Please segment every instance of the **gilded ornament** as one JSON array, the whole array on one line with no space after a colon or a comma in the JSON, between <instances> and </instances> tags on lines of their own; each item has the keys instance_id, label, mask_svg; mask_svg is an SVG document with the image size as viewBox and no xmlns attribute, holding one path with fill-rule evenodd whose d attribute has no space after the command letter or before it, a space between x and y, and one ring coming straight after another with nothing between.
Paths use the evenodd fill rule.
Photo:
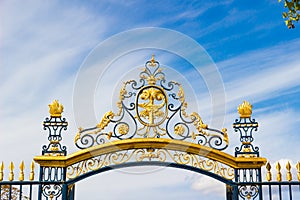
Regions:
<instances>
[{"instance_id":1,"label":"gilded ornament","mask_svg":"<svg viewBox=\"0 0 300 200\"><path fill-rule=\"evenodd\" d=\"M122 124L118 126L118 132L122 135L126 135L127 134L129 130L129 126L126 124Z\"/></svg>"},{"instance_id":2,"label":"gilded ornament","mask_svg":"<svg viewBox=\"0 0 300 200\"><path fill-rule=\"evenodd\" d=\"M174 131L176 135L183 135L183 134L185 131L184 125L183 127L181 124L179 124L175 126Z\"/></svg>"},{"instance_id":3,"label":"gilded ornament","mask_svg":"<svg viewBox=\"0 0 300 200\"><path fill-rule=\"evenodd\" d=\"M180 152L166 149L157 149L151 148L143 149L135 149L125 150L117 152L111 152L90 158L86 160L81 161L72 165L68 166L67 171L67 179L73 179L79 176L87 173L91 171L94 171L107 166L111 166L125 163L133 161L139 162L148 161L154 161L167 162L172 161L178 164L191 166L213 173L227 179L232 180L234 177L234 169L228 166L225 166L217 161L212 160L198 155L184 152Z\"/></svg>"},{"instance_id":4,"label":"gilded ornament","mask_svg":"<svg viewBox=\"0 0 300 200\"><path fill-rule=\"evenodd\" d=\"M287 176L287 181L291 181L292 179L292 175L290 169L291 171L291 166L289 160L286 165L287 173L286 178Z\"/></svg>"},{"instance_id":5,"label":"gilded ornament","mask_svg":"<svg viewBox=\"0 0 300 200\"><path fill-rule=\"evenodd\" d=\"M63 105L58 103L58 100L54 100L51 104L47 105L49 106L49 113L51 117L61 117L61 115L63 111L64 108Z\"/></svg>"},{"instance_id":6,"label":"gilded ornament","mask_svg":"<svg viewBox=\"0 0 300 200\"><path fill-rule=\"evenodd\" d=\"M10 162L9 169L9 181L13 181L14 179L14 174L13 169L14 171L14 166L13 162Z\"/></svg>"},{"instance_id":7,"label":"gilded ornament","mask_svg":"<svg viewBox=\"0 0 300 200\"><path fill-rule=\"evenodd\" d=\"M30 167L30 169L29 180L32 181L34 180L34 167L35 169L34 161L32 161Z\"/></svg>"},{"instance_id":8,"label":"gilded ornament","mask_svg":"<svg viewBox=\"0 0 300 200\"><path fill-rule=\"evenodd\" d=\"M4 165L3 160L0 164L0 181L2 181L4 176L3 169L4 171Z\"/></svg>"},{"instance_id":9,"label":"gilded ornament","mask_svg":"<svg viewBox=\"0 0 300 200\"><path fill-rule=\"evenodd\" d=\"M239 105L237 109L238 109L238 113L239 113L241 118L247 118L251 117L252 111L252 105L247 101L243 101L243 103Z\"/></svg>"},{"instance_id":10,"label":"gilded ornament","mask_svg":"<svg viewBox=\"0 0 300 200\"><path fill-rule=\"evenodd\" d=\"M112 136L112 132L109 132L107 136L107 139L110 140Z\"/></svg>"},{"instance_id":11,"label":"gilded ornament","mask_svg":"<svg viewBox=\"0 0 300 200\"><path fill-rule=\"evenodd\" d=\"M297 173L298 181L300 181L300 163L299 161L296 165Z\"/></svg>"},{"instance_id":12,"label":"gilded ornament","mask_svg":"<svg viewBox=\"0 0 300 200\"><path fill-rule=\"evenodd\" d=\"M105 113L100 123L98 124L97 125L97 129L98 127L101 131L102 130L109 124L111 120L114 116L114 113L112 111L108 111L110 112Z\"/></svg>"},{"instance_id":13,"label":"gilded ornament","mask_svg":"<svg viewBox=\"0 0 300 200\"><path fill-rule=\"evenodd\" d=\"M160 88L156 87L147 87L143 89L142 89L137 96L137 102L141 102L142 103L138 103L138 107L141 108L141 112L137 107L137 116L141 123L148 126L155 126L159 125L165 121L167 114L167 109L165 107L167 104L167 100L165 95ZM164 110L161 109L165 108Z\"/></svg>"},{"instance_id":14,"label":"gilded ornament","mask_svg":"<svg viewBox=\"0 0 300 200\"><path fill-rule=\"evenodd\" d=\"M155 56L156 55L152 54L151 62L150 66L155 66Z\"/></svg>"},{"instance_id":15,"label":"gilded ornament","mask_svg":"<svg viewBox=\"0 0 300 200\"><path fill-rule=\"evenodd\" d=\"M111 111L105 113L99 124L94 127L86 129L80 129L75 137L75 144L78 148L82 149L105 143L113 138L122 140L136 137L151 138L157 138L166 137L177 140L187 140L198 143L200 145L211 147L215 149L224 150L228 145L228 135L226 129L219 130L208 128L208 124L204 124L199 114L194 111L190 114L186 112L188 104L185 100L184 90L181 84L175 81L166 81L164 72L163 73L159 63L155 60L153 55L151 60L146 62L145 66L140 73L140 77L139 81L133 80L129 80L124 82L119 94L119 99L117 103L118 111L116 114Z\"/></svg>"},{"instance_id":16,"label":"gilded ornament","mask_svg":"<svg viewBox=\"0 0 300 200\"><path fill-rule=\"evenodd\" d=\"M24 180L24 172L25 166L24 165L24 161L22 161L19 167L20 169L19 180L22 181Z\"/></svg>"},{"instance_id":17,"label":"gilded ornament","mask_svg":"<svg viewBox=\"0 0 300 200\"><path fill-rule=\"evenodd\" d=\"M222 130L223 134L224 132L223 139L226 143L228 146L229 142L227 130L228 129L224 128Z\"/></svg>"},{"instance_id":18,"label":"gilded ornament","mask_svg":"<svg viewBox=\"0 0 300 200\"><path fill-rule=\"evenodd\" d=\"M272 179L272 175L270 169L271 171L271 166L269 162L268 162L266 166L267 172L266 177L267 181L271 181Z\"/></svg>"},{"instance_id":19,"label":"gilded ornament","mask_svg":"<svg viewBox=\"0 0 300 200\"><path fill-rule=\"evenodd\" d=\"M276 178L277 176L277 181L280 182L281 182L282 178L281 171L280 173L281 167L281 166L279 162L277 162L276 167L277 171L277 175Z\"/></svg>"}]
</instances>

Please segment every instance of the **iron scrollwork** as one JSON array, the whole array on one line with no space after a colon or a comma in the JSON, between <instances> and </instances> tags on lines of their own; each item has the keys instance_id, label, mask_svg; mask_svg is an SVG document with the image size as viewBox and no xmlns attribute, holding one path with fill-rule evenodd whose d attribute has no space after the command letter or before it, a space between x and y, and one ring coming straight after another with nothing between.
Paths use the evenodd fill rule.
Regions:
<instances>
[{"instance_id":1,"label":"iron scrollwork","mask_svg":"<svg viewBox=\"0 0 300 200\"><path fill-rule=\"evenodd\" d=\"M240 118L235 120L233 124L234 131L239 133L240 134L240 138L241 146L235 148L235 156L250 157L259 157L259 149L258 147L254 147L252 143L254 141L253 132L258 130L258 122L256 122L256 120L251 118L252 110L252 106L249 102L245 101L240 105L238 107L238 111L240 115Z\"/></svg>"},{"instance_id":2,"label":"iron scrollwork","mask_svg":"<svg viewBox=\"0 0 300 200\"><path fill-rule=\"evenodd\" d=\"M259 194L259 187L256 185L241 185L238 190L239 192L239 196L243 199L252 200L256 199L256 198Z\"/></svg>"},{"instance_id":3,"label":"iron scrollwork","mask_svg":"<svg viewBox=\"0 0 300 200\"><path fill-rule=\"evenodd\" d=\"M44 129L44 130L48 130L49 135L48 136L49 144L42 147L42 155L44 155L65 156L67 154L66 147L61 145L60 142L62 138L61 134L62 130L67 130L68 123L65 118L60 117L62 112L63 112L63 108L62 104L59 104L57 100L55 100L49 105L49 109L50 117L47 117L43 123Z\"/></svg>"},{"instance_id":4,"label":"iron scrollwork","mask_svg":"<svg viewBox=\"0 0 300 200\"><path fill-rule=\"evenodd\" d=\"M173 81L166 81L165 76L158 62L152 57L150 61L146 62L144 69L140 74L140 81L129 80L124 83L120 91L119 101L117 102L118 112L116 113L110 111L105 113L100 123L94 127L86 129L80 128L75 138L75 143L78 148L82 149L101 144L111 141L112 138L121 140L126 139L130 139L134 137L147 138L169 138L177 140L187 140L219 150L224 150L228 145L228 140L227 129L218 130L210 128L203 122L199 114L195 112L189 114L186 112L187 106L185 99L183 87L180 83Z\"/></svg>"},{"instance_id":5,"label":"iron scrollwork","mask_svg":"<svg viewBox=\"0 0 300 200\"><path fill-rule=\"evenodd\" d=\"M47 199L54 200L59 198L57 197L60 197L62 193L62 186L58 184L44 184L46 185L42 185L42 192L43 196L47 198Z\"/></svg>"}]
</instances>

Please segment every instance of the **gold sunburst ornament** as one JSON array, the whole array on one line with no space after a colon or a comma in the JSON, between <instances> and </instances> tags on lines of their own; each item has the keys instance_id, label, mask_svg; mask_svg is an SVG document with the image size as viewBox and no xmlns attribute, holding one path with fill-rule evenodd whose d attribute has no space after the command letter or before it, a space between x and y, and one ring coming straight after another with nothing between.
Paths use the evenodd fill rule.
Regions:
<instances>
[{"instance_id":1,"label":"gold sunburst ornament","mask_svg":"<svg viewBox=\"0 0 300 200\"><path fill-rule=\"evenodd\" d=\"M238 113L239 113L241 118L247 118L251 117L252 111L252 106L249 102L244 100L242 104L239 105L237 109L238 109Z\"/></svg>"},{"instance_id":2,"label":"gold sunburst ornament","mask_svg":"<svg viewBox=\"0 0 300 200\"><path fill-rule=\"evenodd\" d=\"M61 113L62 113L64 108L63 105L58 103L58 100L54 100L51 104L47 105L49 106L49 113L51 117L61 117Z\"/></svg>"}]
</instances>

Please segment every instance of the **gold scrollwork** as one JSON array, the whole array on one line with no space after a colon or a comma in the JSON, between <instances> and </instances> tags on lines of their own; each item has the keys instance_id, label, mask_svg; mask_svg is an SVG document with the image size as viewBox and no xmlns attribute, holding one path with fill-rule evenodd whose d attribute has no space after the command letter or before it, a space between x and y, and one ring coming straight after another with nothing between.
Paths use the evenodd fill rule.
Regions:
<instances>
[{"instance_id":1,"label":"gold scrollwork","mask_svg":"<svg viewBox=\"0 0 300 200\"><path fill-rule=\"evenodd\" d=\"M112 166L129 162L155 161L165 162L172 161L177 164L186 165L192 166L218 175L224 178L231 180L234 178L234 169L228 166L225 166L217 161L202 157L198 155L184 152L180 152L164 149L135 149L133 150L127 150L116 152L110 153L96 157L91 158L72 165L68 167L67 171L67 175L68 179L73 179L88 172L97 170L103 167L108 166Z\"/></svg>"}]
</instances>

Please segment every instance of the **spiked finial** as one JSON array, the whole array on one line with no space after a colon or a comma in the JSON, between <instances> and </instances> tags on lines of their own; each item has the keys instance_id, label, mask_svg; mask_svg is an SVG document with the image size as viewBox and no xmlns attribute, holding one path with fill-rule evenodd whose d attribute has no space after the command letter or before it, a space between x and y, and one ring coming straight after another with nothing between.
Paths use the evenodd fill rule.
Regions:
<instances>
[{"instance_id":1,"label":"spiked finial","mask_svg":"<svg viewBox=\"0 0 300 200\"><path fill-rule=\"evenodd\" d=\"M9 181L13 181L14 179L14 174L13 169L14 171L14 166L13 162L10 162L9 169L10 170L9 175Z\"/></svg>"},{"instance_id":2,"label":"spiked finial","mask_svg":"<svg viewBox=\"0 0 300 200\"><path fill-rule=\"evenodd\" d=\"M298 181L300 181L300 162L298 162L296 166L297 172Z\"/></svg>"},{"instance_id":3,"label":"spiked finial","mask_svg":"<svg viewBox=\"0 0 300 200\"><path fill-rule=\"evenodd\" d=\"M286 178L287 176L287 181L291 181L292 179L292 175L290 169L291 171L291 166L289 161L286 165L287 173Z\"/></svg>"},{"instance_id":4,"label":"spiked finial","mask_svg":"<svg viewBox=\"0 0 300 200\"><path fill-rule=\"evenodd\" d=\"M34 170L35 166L33 161L32 160L30 167L30 171L29 180L32 181L34 180Z\"/></svg>"},{"instance_id":5,"label":"spiked finial","mask_svg":"<svg viewBox=\"0 0 300 200\"><path fill-rule=\"evenodd\" d=\"M19 179L20 181L24 181L24 169L25 169L24 165L24 161L22 161L19 167L20 168Z\"/></svg>"},{"instance_id":6,"label":"spiked finial","mask_svg":"<svg viewBox=\"0 0 300 200\"><path fill-rule=\"evenodd\" d=\"M2 181L4 176L3 172L4 168L4 165L3 160L0 164L0 181Z\"/></svg>"},{"instance_id":7,"label":"spiked finial","mask_svg":"<svg viewBox=\"0 0 300 200\"><path fill-rule=\"evenodd\" d=\"M266 177L267 181L271 181L272 179L272 175L270 169L271 171L271 166L269 162L268 162L266 166L267 172Z\"/></svg>"},{"instance_id":8,"label":"spiked finial","mask_svg":"<svg viewBox=\"0 0 300 200\"><path fill-rule=\"evenodd\" d=\"M282 178L281 171L280 173L281 167L281 166L278 161L276 165L277 173L277 181L280 182L281 182Z\"/></svg>"}]
</instances>

